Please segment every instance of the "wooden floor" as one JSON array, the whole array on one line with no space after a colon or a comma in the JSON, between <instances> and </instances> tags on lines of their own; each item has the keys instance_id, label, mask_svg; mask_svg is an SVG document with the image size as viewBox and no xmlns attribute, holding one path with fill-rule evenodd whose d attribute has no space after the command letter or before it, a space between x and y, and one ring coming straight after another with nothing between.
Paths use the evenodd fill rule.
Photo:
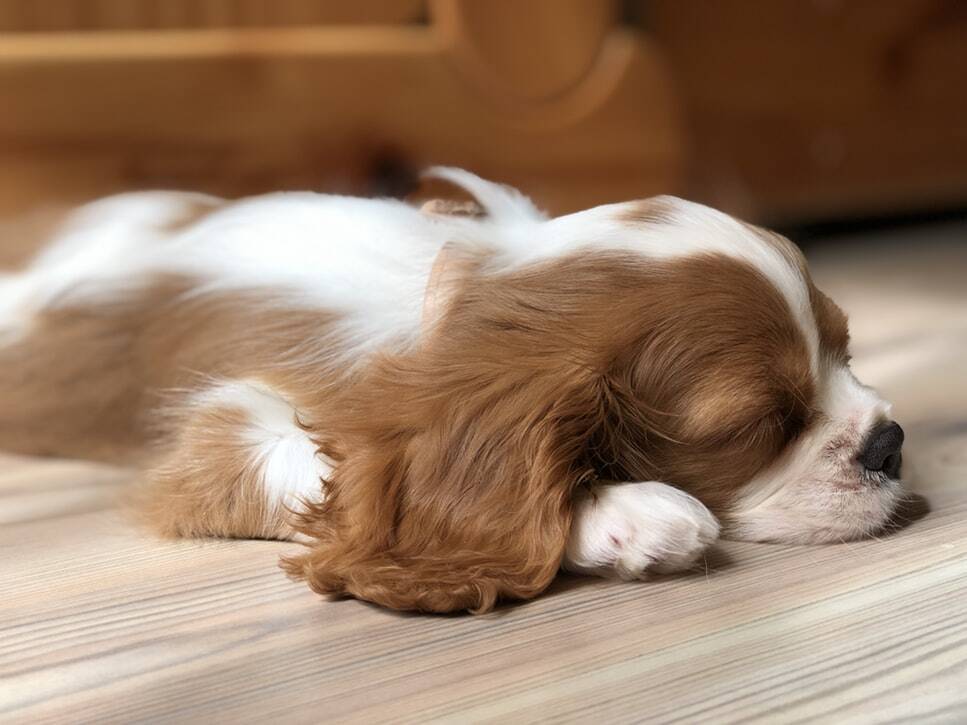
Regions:
<instances>
[{"instance_id":1,"label":"wooden floor","mask_svg":"<svg viewBox=\"0 0 967 725\"><path fill-rule=\"evenodd\" d=\"M288 545L268 542L167 543L154 540L124 523L113 502L128 478L124 473L73 462L0 460L0 722L216 722L427 721L728 721L789 722L812 719L841 722L967 721L967 226L879 235L881 245L828 244L813 254L816 278L853 316L855 371L896 401L895 414L907 430L906 466L911 489L928 499L931 511L889 538L813 548L722 543L709 558L708 572L636 585L563 577L546 596L481 617L401 616L354 601L326 602L284 577L275 564Z\"/></svg>"}]
</instances>

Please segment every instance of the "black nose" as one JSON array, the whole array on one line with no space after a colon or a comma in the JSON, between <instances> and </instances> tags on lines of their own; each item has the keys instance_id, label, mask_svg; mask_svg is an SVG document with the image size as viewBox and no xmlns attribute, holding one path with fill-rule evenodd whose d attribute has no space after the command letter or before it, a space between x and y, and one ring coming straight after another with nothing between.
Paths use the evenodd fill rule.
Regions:
<instances>
[{"instance_id":1,"label":"black nose","mask_svg":"<svg viewBox=\"0 0 967 725\"><path fill-rule=\"evenodd\" d=\"M896 422L890 421L875 428L868 438L859 459L860 463L867 469L873 471L881 471L890 478L896 478L899 474L902 457L900 452L904 439L904 433L902 429Z\"/></svg>"}]
</instances>

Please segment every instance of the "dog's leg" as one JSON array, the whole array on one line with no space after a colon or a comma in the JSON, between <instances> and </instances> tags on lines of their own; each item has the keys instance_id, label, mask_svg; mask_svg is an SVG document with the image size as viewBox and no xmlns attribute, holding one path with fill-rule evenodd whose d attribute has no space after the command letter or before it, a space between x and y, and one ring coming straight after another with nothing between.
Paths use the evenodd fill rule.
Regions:
<instances>
[{"instance_id":1,"label":"dog's leg","mask_svg":"<svg viewBox=\"0 0 967 725\"><path fill-rule=\"evenodd\" d=\"M319 502L323 496L323 483L331 473L330 463L317 453L316 445L298 422L296 411L278 392L256 381L227 381L212 386L191 398L170 415L172 428L161 462L148 473L146 484L140 491L138 505L150 525L164 535L185 537L296 538L289 524L290 512L299 510L304 501Z\"/></svg>"},{"instance_id":2,"label":"dog's leg","mask_svg":"<svg viewBox=\"0 0 967 725\"><path fill-rule=\"evenodd\" d=\"M715 518L701 502L683 491L658 482L602 484L576 494L574 515L563 566L567 571L627 579L641 578L650 573L667 573L688 569L719 534L719 526Z\"/></svg>"}]
</instances>

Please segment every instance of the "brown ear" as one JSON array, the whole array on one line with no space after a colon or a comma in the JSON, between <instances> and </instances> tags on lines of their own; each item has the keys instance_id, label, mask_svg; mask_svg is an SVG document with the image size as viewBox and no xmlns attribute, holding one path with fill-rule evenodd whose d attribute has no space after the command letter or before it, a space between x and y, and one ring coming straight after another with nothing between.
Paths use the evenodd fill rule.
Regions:
<instances>
[{"instance_id":1,"label":"brown ear","mask_svg":"<svg viewBox=\"0 0 967 725\"><path fill-rule=\"evenodd\" d=\"M539 593L551 582L559 567L570 527L572 490L589 471L585 462L586 444L601 419L597 381L587 369L547 368L547 356L534 353L525 337L494 334L498 329L467 318L457 311L422 349L413 354L373 364L339 422L338 464L325 501L302 517L300 529L317 540L310 552L288 560L283 566L320 593L348 594L393 608L443 612L458 610L487 611L501 598L529 598Z\"/></svg>"}]
</instances>

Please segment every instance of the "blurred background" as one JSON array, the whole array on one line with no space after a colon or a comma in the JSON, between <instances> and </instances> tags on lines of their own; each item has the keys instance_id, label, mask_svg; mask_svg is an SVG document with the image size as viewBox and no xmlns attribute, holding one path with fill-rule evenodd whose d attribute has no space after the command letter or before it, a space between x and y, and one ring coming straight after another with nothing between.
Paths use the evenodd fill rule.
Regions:
<instances>
[{"instance_id":1,"label":"blurred background","mask_svg":"<svg viewBox=\"0 0 967 725\"><path fill-rule=\"evenodd\" d=\"M412 191L417 170L430 163L455 164L518 186L551 213L665 192L688 196L767 224L793 228L874 219L955 214L967 206L967 3L954 0L125 0L0 0L0 218L133 188L187 188L231 196L291 188L400 196Z\"/></svg>"}]
</instances>

